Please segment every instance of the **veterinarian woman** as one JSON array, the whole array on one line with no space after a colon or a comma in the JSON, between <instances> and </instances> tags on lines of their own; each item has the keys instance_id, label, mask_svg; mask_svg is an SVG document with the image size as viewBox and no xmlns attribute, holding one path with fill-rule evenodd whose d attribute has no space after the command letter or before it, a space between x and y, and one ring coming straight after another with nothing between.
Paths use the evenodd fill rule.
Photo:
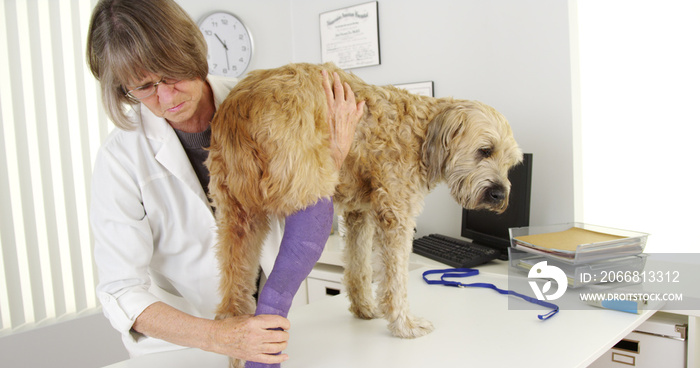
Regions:
<instances>
[{"instance_id":1,"label":"veterinarian woman","mask_svg":"<svg viewBox=\"0 0 700 368\"><path fill-rule=\"evenodd\" d=\"M267 330L273 328L290 329L287 318L272 315L248 316L213 320L218 301L218 267L215 257L215 219L207 198L208 171L204 165L210 135L209 124L217 107L237 81L208 75L206 44L197 26L173 0L102 0L94 8L87 40L87 59L92 72L100 82L103 101L109 116L118 128L103 143L95 162L92 188L91 219L95 242L94 251L99 277L97 292L106 316L119 332L131 356L176 349L181 346L194 347L238 358L266 363L280 363L287 355L272 355L286 348L288 332ZM322 84L328 95L334 159L339 168L350 147L362 104L355 104L353 92L334 79L333 88L325 72ZM264 272L270 273L282 234L280 222L272 218L272 231L266 242L261 263Z\"/></svg>"}]
</instances>

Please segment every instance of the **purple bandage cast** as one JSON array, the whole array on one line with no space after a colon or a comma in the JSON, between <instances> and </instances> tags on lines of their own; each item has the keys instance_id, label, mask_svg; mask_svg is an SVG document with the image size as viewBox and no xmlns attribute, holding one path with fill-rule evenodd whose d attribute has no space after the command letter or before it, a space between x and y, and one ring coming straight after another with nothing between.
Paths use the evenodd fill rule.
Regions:
<instances>
[{"instance_id":1,"label":"purple bandage cast","mask_svg":"<svg viewBox=\"0 0 700 368\"><path fill-rule=\"evenodd\" d=\"M285 228L278 255L272 270L259 296L255 315L268 314L273 314L287 317L293 298L301 284L308 275L320 257L330 234L333 218L333 206L331 198L323 198L314 204L287 217L285 223ZM280 367L280 364L266 364L251 362L246 362L246 368L267 368Z\"/></svg>"}]
</instances>

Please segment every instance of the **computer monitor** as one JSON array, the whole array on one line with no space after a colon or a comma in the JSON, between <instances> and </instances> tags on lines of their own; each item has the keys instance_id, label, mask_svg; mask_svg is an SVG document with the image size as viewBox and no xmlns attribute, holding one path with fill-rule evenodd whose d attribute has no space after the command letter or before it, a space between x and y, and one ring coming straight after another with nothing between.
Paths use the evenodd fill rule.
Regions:
<instances>
[{"instance_id":1,"label":"computer monitor","mask_svg":"<svg viewBox=\"0 0 700 368\"><path fill-rule=\"evenodd\" d=\"M497 249L501 254L500 259L507 259L507 249L510 245L509 228L529 226L532 172L532 154L525 154L522 163L512 168L509 173L509 179L511 183L511 189L508 206L505 212L501 214L486 210L471 210L463 209L461 235L470 239L475 243L485 245Z\"/></svg>"}]
</instances>

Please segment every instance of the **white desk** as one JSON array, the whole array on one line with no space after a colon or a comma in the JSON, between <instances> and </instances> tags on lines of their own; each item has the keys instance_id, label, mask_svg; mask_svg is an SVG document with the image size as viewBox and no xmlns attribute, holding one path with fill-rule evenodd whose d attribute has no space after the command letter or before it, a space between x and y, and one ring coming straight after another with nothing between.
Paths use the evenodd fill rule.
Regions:
<instances>
[{"instance_id":1,"label":"white desk","mask_svg":"<svg viewBox=\"0 0 700 368\"><path fill-rule=\"evenodd\" d=\"M540 321L536 315L548 312L544 308L536 310L508 310L509 298L490 289L449 287L425 284L421 277L423 268L410 272L409 297L412 312L433 322L435 330L430 334L412 341L391 337L383 319L367 321L354 318L348 310L349 302L344 294L294 309L288 315L292 325L290 341L286 353L291 357L282 368L347 367L362 368L455 366L464 367L585 367L653 314L651 310L639 315L598 309L572 311L564 310L547 321ZM160 366L175 367L226 367L227 358L193 349L157 354L114 364L110 368L134 368ZM507 276L483 272L480 276L470 278L468 282L491 282L503 288L507 288Z\"/></svg>"},{"instance_id":2,"label":"white desk","mask_svg":"<svg viewBox=\"0 0 700 368\"><path fill-rule=\"evenodd\" d=\"M286 352L290 357L284 368L305 367L420 367L443 366L502 367L585 367L650 316L653 312L635 315L605 310L562 311L548 321L540 321L536 315L548 312L544 308L537 310L508 310L508 297L489 289L473 288L457 288L425 284L421 277L423 268L410 273L409 296L412 312L432 321L436 329L430 334L414 340L399 339L390 335L384 320L365 321L354 318L347 310L349 303L345 296L335 297L300 308L289 315L292 325L290 343ZM490 282L505 288L508 278L500 275L480 275L467 282Z\"/></svg>"}]
</instances>

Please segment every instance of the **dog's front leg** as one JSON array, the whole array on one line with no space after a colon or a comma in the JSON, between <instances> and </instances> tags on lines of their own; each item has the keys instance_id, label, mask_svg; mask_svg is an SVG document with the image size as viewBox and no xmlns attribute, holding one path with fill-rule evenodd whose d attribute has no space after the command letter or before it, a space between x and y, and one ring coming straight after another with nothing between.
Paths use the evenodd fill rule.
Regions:
<instances>
[{"instance_id":1,"label":"dog's front leg","mask_svg":"<svg viewBox=\"0 0 700 368\"><path fill-rule=\"evenodd\" d=\"M370 220L367 211L347 211L344 216L347 229L344 257L345 268L343 280L351 303L350 310L356 317L363 319L371 319L379 317L371 286L373 274L372 263L371 259L374 233L375 228Z\"/></svg>"},{"instance_id":2,"label":"dog's front leg","mask_svg":"<svg viewBox=\"0 0 700 368\"><path fill-rule=\"evenodd\" d=\"M269 223L266 213L252 213L243 209L237 201L231 199L230 206L221 206L217 208L218 244L217 255L221 271L220 290L222 299L217 308L216 319L220 319L253 313L255 309L254 293L257 289L256 282L259 270L259 260L262 243L269 230ZM240 368L244 366L244 360L230 358L230 367Z\"/></svg>"},{"instance_id":3,"label":"dog's front leg","mask_svg":"<svg viewBox=\"0 0 700 368\"><path fill-rule=\"evenodd\" d=\"M291 306L292 300L302 282L308 275L320 257L330 234L333 217L333 207L331 199L325 198L314 204L287 217L285 221L285 229L279 252L272 270L261 292L255 314L274 314L286 317Z\"/></svg>"},{"instance_id":4,"label":"dog's front leg","mask_svg":"<svg viewBox=\"0 0 700 368\"><path fill-rule=\"evenodd\" d=\"M218 244L217 255L221 271L220 290L222 299L217 309L217 319L253 313L255 309L255 301L253 296L257 289L256 282L259 270L259 260L263 241L269 231L269 221L266 214L262 213L256 214L243 210L238 204L225 209L221 208L217 209L218 235Z\"/></svg>"},{"instance_id":5,"label":"dog's front leg","mask_svg":"<svg viewBox=\"0 0 700 368\"><path fill-rule=\"evenodd\" d=\"M398 211L389 210L381 211L378 222L377 241L383 266L377 292L379 297L379 305L384 316L389 322L389 328L393 335L402 338L416 338L430 333L433 329L433 325L428 321L422 318L413 316L410 312L407 293L409 259L412 248L412 236L415 222L407 217L397 215Z\"/></svg>"},{"instance_id":6,"label":"dog's front leg","mask_svg":"<svg viewBox=\"0 0 700 368\"><path fill-rule=\"evenodd\" d=\"M333 218L333 205L331 199L323 198L316 203L287 217L285 221L285 229L279 252L272 270L260 294L255 315L272 314L286 317L291 306L293 298L301 284L308 275L320 257L330 234ZM265 364L248 361L245 368L280 367L280 364Z\"/></svg>"}]
</instances>

